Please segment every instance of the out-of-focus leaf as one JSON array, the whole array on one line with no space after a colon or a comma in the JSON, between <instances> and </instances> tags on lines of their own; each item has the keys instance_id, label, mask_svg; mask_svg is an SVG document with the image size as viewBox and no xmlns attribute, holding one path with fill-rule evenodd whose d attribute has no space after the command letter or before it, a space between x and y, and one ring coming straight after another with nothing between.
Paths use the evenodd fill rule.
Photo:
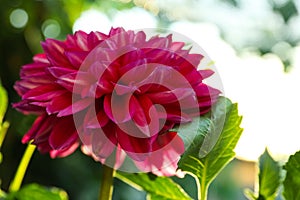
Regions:
<instances>
[{"instance_id":1,"label":"out-of-focus leaf","mask_svg":"<svg viewBox=\"0 0 300 200\"><path fill-rule=\"evenodd\" d=\"M68 200L68 196L66 192L64 190L53 187L51 188L47 188L43 186L36 184L29 184L20 189L19 191L8 194L7 198L4 199L7 200Z\"/></svg>"},{"instance_id":2,"label":"out-of-focus leaf","mask_svg":"<svg viewBox=\"0 0 300 200\"><path fill-rule=\"evenodd\" d=\"M244 194L247 198L249 200L256 200L257 198L253 191L251 191L251 190L247 188L247 189L244 190Z\"/></svg>"},{"instance_id":3,"label":"out-of-focus leaf","mask_svg":"<svg viewBox=\"0 0 300 200\"><path fill-rule=\"evenodd\" d=\"M1 200L6 198L6 193L2 190L0 188L0 198Z\"/></svg>"},{"instance_id":4,"label":"out-of-focus leaf","mask_svg":"<svg viewBox=\"0 0 300 200\"><path fill-rule=\"evenodd\" d=\"M260 168L259 177L259 195L258 199L273 200L277 197L276 196L280 183L281 178L280 173L281 175L281 169L278 163L271 157L269 153L266 148L264 153L260 156L259 161L259 170Z\"/></svg>"},{"instance_id":5,"label":"out-of-focus leaf","mask_svg":"<svg viewBox=\"0 0 300 200\"><path fill-rule=\"evenodd\" d=\"M206 195L205 193L207 190L209 185L212 181L228 162L232 160L235 156L234 149L242 132L242 128L239 126L241 122L242 118L238 113L237 104L232 104L230 100L221 96L218 101L212 109L210 118L207 116L208 120L211 120L210 126L205 128L205 126L201 129L198 130L200 135L206 135L209 139L208 141L218 140L213 147L203 158L203 152L202 145L205 145L203 141L196 138L187 150L182 156L178 164L179 168L183 170L191 173L196 176L200 184L201 191L202 195ZM220 125L222 126L221 132L220 136L214 132L219 131ZM222 124L222 120L225 116L225 122ZM212 136L218 136L218 138L210 137ZM209 150L208 148L205 149Z\"/></svg>"},{"instance_id":6,"label":"out-of-focus leaf","mask_svg":"<svg viewBox=\"0 0 300 200\"><path fill-rule=\"evenodd\" d=\"M8 128L10 123L6 122L3 123L3 119L6 112L8 103L8 99L6 90L2 87L1 82L0 83L0 149L1 147L3 142ZM0 151L0 165L2 161L2 155Z\"/></svg>"},{"instance_id":7,"label":"out-of-focus leaf","mask_svg":"<svg viewBox=\"0 0 300 200\"><path fill-rule=\"evenodd\" d=\"M278 6L279 5L274 5L274 11L276 11L280 13L280 14L283 18L285 22L289 22L287 21L294 16L296 16L298 13L298 11L294 1L292 0L290 0L288 1L282 5Z\"/></svg>"},{"instance_id":8,"label":"out-of-focus leaf","mask_svg":"<svg viewBox=\"0 0 300 200\"><path fill-rule=\"evenodd\" d=\"M223 2L227 3L232 6L237 7L239 6L239 2L236 0L220 0Z\"/></svg>"},{"instance_id":9,"label":"out-of-focus leaf","mask_svg":"<svg viewBox=\"0 0 300 200\"><path fill-rule=\"evenodd\" d=\"M109 11L113 8L117 10L122 10L129 9L135 6L136 6L133 1L130 1L126 3L116 0L117 1L110 1L96 0L96 1L98 5L98 9L109 14Z\"/></svg>"},{"instance_id":10,"label":"out-of-focus leaf","mask_svg":"<svg viewBox=\"0 0 300 200\"><path fill-rule=\"evenodd\" d=\"M63 7L66 12L67 14L68 12L69 21L70 19L71 24L74 24L75 20L79 17L85 6L85 2L89 2L88 1L80 0L63 0Z\"/></svg>"},{"instance_id":11,"label":"out-of-focus leaf","mask_svg":"<svg viewBox=\"0 0 300 200\"><path fill-rule=\"evenodd\" d=\"M7 109L8 101L7 93L5 89L2 86L0 82L0 125L2 124L5 113Z\"/></svg>"},{"instance_id":12,"label":"out-of-focus leaf","mask_svg":"<svg viewBox=\"0 0 300 200\"><path fill-rule=\"evenodd\" d=\"M166 177L156 177L155 175L143 173L133 174L131 173L117 172L116 175L117 178L127 183L133 187L139 190L143 190L147 192L148 194L148 198L146 199L157 200L191 200L192 198L188 196L184 190L170 178Z\"/></svg>"},{"instance_id":13,"label":"out-of-focus leaf","mask_svg":"<svg viewBox=\"0 0 300 200\"><path fill-rule=\"evenodd\" d=\"M6 121L2 124L0 124L0 149L1 147L5 137L10 124L8 124L10 123Z\"/></svg>"},{"instance_id":14,"label":"out-of-focus leaf","mask_svg":"<svg viewBox=\"0 0 300 200\"><path fill-rule=\"evenodd\" d=\"M245 194L248 199L253 200L275 200L276 198L278 189L280 185L281 179L281 168L277 162L271 157L267 149L266 149L264 153L260 156L259 161L259 188L258 195L256 195L250 190L245 190Z\"/></svg>"},{"instance_id":15,"label":"out-of-focus leaf","mask_svg":"<svg viewBox=\"0 0 300 200\"><path fill-rule=\"evenodd\" d=\"M300 151L299 151L295 154L290 156L290 157L284 168L285 168L287 172L286 175L285 179L283 183L284 187L284 191L283 194L286 199L287 200L299 200L300 198Z\"/></svg>"}]
</instances>

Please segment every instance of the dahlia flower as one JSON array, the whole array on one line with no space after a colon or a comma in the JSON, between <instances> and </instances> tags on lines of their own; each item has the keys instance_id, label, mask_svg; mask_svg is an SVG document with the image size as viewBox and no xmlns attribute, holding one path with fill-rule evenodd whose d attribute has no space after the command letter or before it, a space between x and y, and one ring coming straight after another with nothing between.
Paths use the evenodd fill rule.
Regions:
<instances>
[{"instance_id":1,"label":"dahlia flower","mask_svg":"<svg viewBox=\"0 0 300 200\"><path fill-rule=\"evenodd\" d=\"M26 143L32 141L42 153L49 153L52 158L70 155L80 144L84 153L105 164L128 171L133 167L144 172L152 172L158 175L173 175L176 171L178 161L185 148L183 141L172 128L178 125L191 122L193 117L207 113L219 95L220 91L205 84L204 79L212 75L213 70L200 70L196 69L204 55L190 53L189 49L184 49L185 43L181 42L174 42L171 35L164 37L157 36L147 39L146 34L142 31L137 32L127 31L121 28L112 28L108 35L98 32L85 33L80 30L73 35L68 35L65 41L49 39L42 43L44 53L35 55L31 64L24 65L21 69L21 80L16 82L15 89L22 98L20 102L14 104L14 107L25 114L34 114L38 116L31 128L23 137L22 142ZM124 166L129 161L130 165Z\"/></svg>"}]
</instances>

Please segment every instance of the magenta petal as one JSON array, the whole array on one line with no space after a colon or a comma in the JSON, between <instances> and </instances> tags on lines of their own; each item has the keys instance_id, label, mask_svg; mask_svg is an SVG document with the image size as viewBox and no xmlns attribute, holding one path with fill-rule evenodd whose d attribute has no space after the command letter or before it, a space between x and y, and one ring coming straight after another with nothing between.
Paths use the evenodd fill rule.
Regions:
<instances>
[{"instance_id":1,"label":"magenta petal","mask_svg":"<svg viewBox=\"0 0 300 200\"><path fill-rule=\"evenodd\" d=\"M49 105L48 104L46 109L48 114L58 113L57 116L60 117L70 115L78 112L84 109L92 103L93 99L90 98L80 99L75 102L72 102L72 94L70 93L66 93L64 94L53 98Z\"/></svg>"},{"instance_id":2,"label":"magenta petal","mask_svg":"<svg viewBox=\"0 0 300 200\"><path fill-rule=\"evenodd\" d=\"M181 155L184 151L184 144L182 140L177 134L173 132L169 132L169 133L162 135L158 138L156 143L154 143L154 151L146 157L146 159L141 161L135 160L134 161L137 167L141 170L146 172L150 171L155 174L159 176L171 176L176 175L177 165Z\"/></svg>"},{"instance_id":3,"label":"magenta petal","mask_svg":"<svg viewBox=\"0 0 300 200\"><path fill-rule=\"evenodd\" d=\"M108 95L105 96L104 101L104 109L109 118L117 124L119 123L123 123L127 121L131 120L131 116L130 112L132 112L129 107L131 94L119 95L113 94L112 96Z\"/></svg>"},{"instance_id":4,"label":"magenta petal","mask_svg":"<svg viewBox=\"0 0 300 200\"><path fill-rule=\"evenodd\" d=\"M150 123L151 119L149 114L149 110L153 105L151 101L146 97L140 98L139 100L135 97L133 96L130 101L130 109L133 110L133 120L140 126L146 126Z\"/></svg>"},{"instance_id":5,"label":"magenta petal","mask_svg":"<svg viewBox=\"0 0 300 200\"><path fill-rule=\"evenodd\" d=\"M66 74L64 75L59 77L59 80L70 83L75 84L76 82L76 85L88 85L89 83L90 78L91 78L87 73L83 72L75 72L73 73Z\"/></svg>"},{"instance_id":6,"label":"magenta petal","mask_svg":"<svg viewBox=\"0 0 300 200\"><path fill-rule=\"evenodd\" d=\"M37 54L33 57L33 61L38 63L42 63L49 64L49 62L45 54L43 53L39 54Z\"/></svg>"},{"instance_id":7,"label":"magenta petal","mask_svg":"<svg viewBox=\"0 0 300 200\"><path fill-rule=\"evenodd\" d=\"M166 65L168 64L163 62L170 60L165 58L170 58L173 54L173 52L167 50L161 49L158 47L157 48L153 48L149 51L147 52L147 56L151 62L152 63L158 62Z\"/></svg>"},{"instance_id":8,"label":"magenta petal","mask_svg":"<svg viewBox=\"0 0 300 200\"><path fill-rule=\"evenodd\" d=\"M32 89L25 93L22 98L25 99L36 100L40 101L44 101L49 100L66 92L63 90L58 86L54 84L48 84L46 85L42 85Z\"/></svg>"},{"instance_id":9,"label":"magenta petal","mask_svg":"<svg viewBox=\"0 0 300 200\"><path fill-rule=\"evenodd\" d=\"M119 81L127 84L131 84L133 82L137 83L142 81L148 77L152 71L151 69L155 68L153 67L155 66L146 64L147 61L148 60L139 58L138 60L130 62L129 64L125 65L120 67L119 71L121 74L125 74ZM135 75L139 74L138 75L138 76Z\"/></svg>"},{"instance_id":10,"label":"magenta petal","mask_svg":"<svg viewBox=\"0 0 300 200\"><path fill-rule=\"evenodd\" d=\"M75 72L73 73L66 74L64 75L59 77L57 81L56 81L57 83L71 92L75 92L75 93L79 94L81 93L83 88L88 86L91 84L90 81L95 79L86 72Z\"/></svg>"},{"instance_id":11,"label":"magenta petal","mask_svg":"<svg viewBox=\"0 0 300 200\"><path fill-rule=\"evenodd\" d=\"M150 138L140 138L134 137L124 132L118 127L117 128L117 138L119 143L123 150L136 154L141 153L147 153L152 151L152 139Z\"/></svg>"},{"instance_id":12,"label":"magenta petal","mask_svg":"<svg viewBox=\"0 0 300 200\"><path fill-rule=\"evenodd\" d=\"M111 155L113 151L116 147L116 144L111 141L103 132L102 130L94 130L92 134L92 146L93 152L96 156L101 158L105 158Z\"/></svg>"},{"instance_id":13,"label":"magenta petal","mask_svg":"<svg viewBox=\"0 0 300 200\"><path fill-rule=\"evenodd\" d=\"M33 144L37 144L38 145L46 141L48 141L48 138L52 128L53 128L53 124L56 123L56 119L55 116L46 116L45 120L42 122L39 128L36 132L36 136L35 134Z\"/></svg>"},{"instance_id":14,"label":"magenta petal","mask_svg":"<svg viewBox=\"0 0 300 200\"><path fill-rule=\"evenodd\" d=\"M126 158L127 157L125 152L121 149L120 145L118 145L116 149L115 158L114 169L119 169L122 165L124 162Z\"/></svg>"},{"instance_id":15,"label":"magenta petal","mask_svg":"<svg viewBox=\"0 0 300 200\"><path fill-rule=\"evenodd\" d=\"M176 106L166 106L164 112L166 112L167 116L167 120L170 122L179 123L183 123L190 122L192 117L184 113L184 110L182 110ZM161 115L160 112L159 115ZM164 114L166 113L162 113Z\"/></svg>"},{"instance_id":16,"label":"magenta petal","mask_svg":"<svg viewBox=\"0 0 300 200\"><path fill-rule=\"evenodd\" d=\"M74 39L76 42L78 48L84 51L88 51L89 50L88 46L87 37L88 39L88 34L82 31L77 31L74 35Z\"/></svg>"},{"instance_id":17,"label":"magenta petal","mask_svg":"<svg viewBox=\"0 0 300 200\"><path fill-rule=\"evenodd\" d=\"M116 93L116 95L123 95L128 94L126 93L133 94L137 89L137 87L135 86L128 86L119 84L115 84L114 90Z\"/></svg>"},{"instance_id":18,"label":"magenta petal","mask_svg":"<svg viewBox=\"0 0 300 200\"><path fill-rule=\"evenodd\" d=\"M86 115L85 123L85 127L87 128L91 128L92 129L104 127L109 121L109 119L103 109L102 109L97 113L96 117L93 116L95 115L91 113L95 112L94 109L95 108L91 108ZM93 117L90 119L86 119L91 116Z\"/></svg>"},{"instance_id":19,"label":"magenta petal","mask_svg":"<svg viewBox=\"0 0 300 200\"><path fill-rule=\"evenodd\" d=\"M46 107L51 103L47 101L45 102L40 102L36 101L34 102L30 102L31 105L35 105L41 107Z\"/></svg>"},{"instance_id":20,"label":"magenta petal","mask_svg":"<svg viewBox=\"0 0 300 200\"><path fill-rule=\"evenodd\" d=\"M21 78L22 77L25 77L29 75L32 75L43 72L44 73L45 73L45 69L50 65L47 63L32 63L30 64L29 64L22 66L20 73Z\"/></svg>"},{"instance_id":21,"label":"magenta petal","mask_svg":"<svg viewBox=\"0 0 300 200\"><path fill-rule=\"evenodd\" d=\"M38 149L40 153L46 153L51 152L52 149L49 144L48 141L46 141L37 145L37 149Z\"/></svg>"},{"instance_id":22,"label":"magenta petal","mask_svg":"<svg viewBox=\"0 0 300 200\"><path fill-rule=\"evenodd\" d=\"M185 75L186 78L192 86L196 85L202 82L203 80L203 78L201 74L195 69L189 72L189 73Z\"/></svg>"},{"instance_id":23,"label":"magenta petal","mask_svg":"<svg viewBox=\"0 0 300 200\"><path fill-rule=\"evenodd\" d=\"M114 28L112 27L109 33L109 36L111 36L122 33L123 32L125 32L125 29L121 27Z\"/></svg>"},{"instance_id":24,"label":"magenta petal","mask_svg":"<svg viewBox=\"0 0 300 200\"><path fill-rule=\"evenodd\" d=\"M57 115L59 117L70 115L74 114L85 109L87 107L92 103L93 99L89 98L84 98L86 99L79 100L74 103L71 104L71 105L64 109L60 111L59 112Z\"/></svg>"},{"instance_id":25,"label":"magenta petal","mask_svg":"<svg viewBox=\"0 0 300 200\"><path fill-rule=\"evenodd\" d=\"M103 40L107 38L107 35L104 34L100 32L91 32L88 36L87 38L88 44L89 49L93 49Z\"/></svg>"},{"instance_id":26,"label":"magenta petal","mask_svg":"<svg viewBox=\"0 0 300 200\"><path fill-rule=\"evenodd\" d=\"M72 104L72 94L70 93L65 93L63 94L53 98L49 105L47 106L46 110L48 114L52 114L57 113L66 108Z\"/></svg>"},{"instance_id":27,"label":"magenta petal","mask_svg":"<svg viewBox=\"0 0 300 200\"><path fill-rule=\"evenodd\" d=\"M29 81L19 80L21 81L17 81L14 86L14 88L20 96L23 96L27 91L28 93L28 90L38 87L39 85L28 82Z\"/></svg>"},{"instance_id":28,"label":"magenta petal","mask_svg":"<svg viewBox=\"0 0 300 200\"><path fill-rule=\"evenodd\" d=\"M88 72L93 76L95 80L99 80L101 82L103 79L107 81L114 81L112 82L118 81L118 70L114 67L110 61L106 61L104 60L102 61L98 61L94 62L91 66L89 66Z\"/></svg>"},{"instance_id":29,"label":"magenta petal","mask_svg":"<svg viewBox=\"0 0 300 200\"><path fill-rule=\"evenodd\" d=\"M176 89L169 91L165 91L154 93L152 93L148 94L148 96L152 101L156 103L163 104L173 103L181 100L190 96L195 96L195 94L192 88L176 88Z\"/></svg>"},{"instance_id":30,"label":"magenta petal","mask_svg":"<svg viewBox=\"0 0 300 200\"><path fill-rule=\"evenodd\" d=\"M198 96L210 96L210 93L207 85L203 83L198 84L195 88L194 88L197 95Z\"/></svg>"},{"instance_id":31,"label":"magenta petal","mask_svg":"<svg viewBox=\"0 0 300 200\"><path fill-rule=\"evenodd\" d=\"M140 45L140 47L143 47L143 43L144 45L146 38L146 34L142 31L138 31L140 32L136 32L138 33L136 34L133 42L137 45Z\"/></svg>"},{"instance_id":32,"label":"magenta petal","mask_svg":"<svg viewBox=\"0 0 300 200\"><path fill-rule=\"evenodd\" d=\"M179 50L183 48L185 44L184 42L173 42L171 45L171 50L175 51Z\"/></svg>"},{"instance_id":33,"label":"magenta petal","mask_svg":"<svg viewBox=\"0 0 300 200\"><path fill-rule=\"evenodd\" d=\"M58 84L69 91L69 92L73 92L73 88L74 84L67 81L61 80L60 79L55 82Z\"/></svg>"},{"instance_id":34,"label":"magenta petal","mask_svg":"<svg viewBox=\"0 0 300 200\"><path fill-rule=\"evenodd\" d=\"M52 65L57 66L62 66L70 68L72 68L70 64L64 55L65 47L65 46L64 42L52 39L48 39L44 42L42 42L42 46L46 54L48 59Z\"/></svg>"},{"instance_id":35,"label":"magenta petal","mask_svg":"<svg viewBox=\"0 0 300 200\"><path fill-rule=\"evenodd\" d=\"M50 157L52 158L61 157L65 157L71 154L78 148L79 144L78 142L77 142L73 144L69 147L65 149L61 150L50 150Z\"/></svg>"},{"instance_id":36,"label":"magenta petal","mask_svg":"<svg viewBox=\"0 0 300 200\"><path fill-rule=\"evenodd\" d=\"M49 137L49 143L51 147L52 148L56 150L61 150L69 147L73 145L78 139L78 135L75 127L74 126L73 118L72 116L70 117L60 118L60 120L55 124Z\"/></svg>"},{"instance_id":37,"label":"magenta petal","mask_svg":"<svg viewBox=\"0 0 300 200\"><path fill-rule=\"evenodd\" d=\"M116 127L113 122L109 122L101 129L86 129L84 133L80 137L84 145L87 149L85 149L86 153L90 153L95 159L99 160L99 159L103 161L102 159L109 156L117 146L116 131Z\"/></svg>"},{"instance_id":38,"label":"magenta petal","mask_svg":"<svg viewBox=\"0 0 300 200\"><path fill-rule=\"evenodd\" d=\"M84 60L88 54L88 52L76 51L69 51L65 52L65 54L67 57L69 61L74 67L79 68L82 64Z\"/></svg>"},{"instance_id":39,"label":"magenta petal","mask_svg":"<svg viewBox=\"0 0 300 200\"><path fill-rule=\"evenodd\" d=\"M50 75L45 73L46 72L42 72L38 73L34 73L36 74L26 76L26 79L25 76L23 80L27 80L25 81L30 82L34 84L51 84L55 81L54 80Z\"/></svg>"},{"instance_id":40,"label":"magenta petal","mask_svg":"<svg viewBox=\"0 0 300 200\"><path fill-rule=\"evenodd\" d=\"M24 135L22 139L22 143L26 143L33 139L36 133L39 129L42 124L45 120L46 119L46 115L42 115L38 117L37 117L29 131Z\"/></svg>"},{"instance_id":41,"label":"magenta petal","mask_svg":"<svg viewBox=\"0 0 300 200\"><path fill-rule=\"evenodd\" d=\"M161 85L166 87L170 90L178 87L183 88L181 87L186 87L189 85L187 81L183 76L179 74L179 72L171 67L167 66L155 65L151 65L153 66L148 66L148 70L153 69L147 77L139 83L140 86L144 85L151 84L155 83L157 85ZM132 77L135 77L135 75L132 75Z\"/></svg>"},{"instance_id":42,"label":"magenta petal","mask_svg":"<svg viewBox=\"0 0 300 200\"><path fill-rule=\"evenodd\" d=\"M156 135L162 127L160 127L160 123L159 119L164 119L167 117L165 116L159 116L158 112L161 108L157 106L159 105L154 105L148 97L144 95L145 96L140 96L138 99L133 97L130 103L131 110L133 110L133 119L136 124L137 128L141 131L143 135L141 136L146 137L151 137Z\"/></svg>"},{"instance_id":43,"label":"magenta petal","mask_svg":"<svg viewBox=\"0 0 300 200\"><path fill-rule=\"evenodd\" d=\"M201 83L197 85L194 89L198 97L200 97L200 98L204 96L212 96L210 97L214 96L219 95L221 92L217 89L211 87L203 83Z\"/></svg>"},{"instance_id":44,"label":"magenta petal","mask_svg":"<svg viewBox=\"0 0 300 200\"><path fill-rule=\"evenodd\" d=\"M114 122L115 122L115 120L112 113L111 102L111 95L106 95L104 98L104 110L108 117Z\"/></svg>"},{"instance_id":45,"label":"magenta petal","mask_svg":"<svg viewBox=\"0 0 300 200\"><path fill-rule=\"evenodd\" d=\"M153 142L153 151L156 151L166 147L169 148L173 148L176 152L180 154L184 153L184 144L182 140L177 134L176 132L166 132L168 133L160 134L158 137L156 141L157 142Z\"/></svg>"},{"instance_id":46,"label":"magenta petal","mask_svg":"<svg viewBox=\"0 0 300 200\"><path fill-rule=\"evenodd\" d=\"M205 70L200 70L198 71L201 75L203 79L207 78L213 75L215 72L209 69Z\"/></svg>"},{"instance_id":47,"label":"magenta petal","mask_svg":"<svg viewBox=\"0 0 300 200\"><path fill-rule=\"evenodd\" d=\"M50 67L46 69L48 69L48 70L51 74L52 75L56 78L59 78L67 74L74 73L76 73L76 70L67 68L59 67Z\"/></svg>"},{"instance_id":48,"label":"magenta petal","mask_svg":"<svg viewBox=\"0 0 300 200\"><path fill-rule=\"evenodd\" d=\"M41 115L45 113L45 112L44 108L39 106L33 105L27 100L23 100L23 101L16 103L13 104L13 107L19 111L25 114L34 114Z\"/></svg>"},{"instance_id":49,"label":"magenta petal","mask_svg":"<svg viewBox=\"0 0 300 200\"><path fill-rule=\"evenodd\" d=\"M186 59L187 59L188 62L192 64L196 69L200 63L200 62L204 57L203 55L199 54L189 54Z\"/></svg>"},{"instance_id":50,"label":"magenta petal","mask_svg":"<svg viewBox=\"0 0 300 200\"><path fill-rule=\"evenodd\" d=\"M125 46L127 47L122 48L122 51L126 52L118 58L117 60L121 67L120 69L120 73L123 74L127 72L129 70L139 66L140 65L144 63L145 63L143 52L139 49L129 46Z\"/></svg>"}]
</instances>

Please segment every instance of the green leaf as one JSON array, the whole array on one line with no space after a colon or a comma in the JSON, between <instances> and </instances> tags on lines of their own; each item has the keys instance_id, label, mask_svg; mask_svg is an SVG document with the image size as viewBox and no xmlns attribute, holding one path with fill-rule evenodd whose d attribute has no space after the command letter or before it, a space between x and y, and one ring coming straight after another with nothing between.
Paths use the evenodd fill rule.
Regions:
<instances>
[{"instance_id":1,"label":"green leaf","mask_svg":"<svg viewBox=\"0 0 300 200\"><path fill-rule=\"evenodd\" d=\"M137 189L147 191L148 195L147 199L154 200L191 200L192 198L188 196L182 188L170 178L166 177L158 177L152 174L140 173L137 174L120 172L119 171L116 173L116 177L124 182L128 183L128 184Z\"/></svg>"},{"instance_id":2,"label":"green leaf","mask_svg":"<svg viewBox=\"0 0 300 200\"><path fill-rule=\"evenodd\" d=\"M259 170L260 168L259 177L259 195L258 199L265 200L274 200L276 197L277 192L280 184L281 178L280 173L281 175L281 169L279 165L276 161L273 160L266 148L264 153L260 156L259 161Z\"/></svg>"},{"instance_id":3,"label":"green leaf","mask_svg":"<svg viewBox=\"0 0 300 200\"><path fill-rule=\"evenodd\" d=\"M246 199L252 200L256 200L257 198L253 191L249 190L251 189L246 188L244 191L244 195L248 198Z\"/></svg>"},{"instance_id":4,"label":"green leaf","mask_svg":"<svg viewBox=\"0 0 300 200\"><path fill-rule=\"evenodd\" d=\"M0 149L2 145L6 135L8 129L10 125L9 122L6 121L2 124L0 124Z\"/></svg>"},{"instance_id":5,"label":"green leaf","mask_svg":"<svg viewBox=\"0 0 300 200\"><path fill-rule=\"evenodd\" d=\"M295 154L290 156L289 159L284 168L285 168L287 172L286 175L285 179L283 183L284 187L284 191L283 194L286 199L287 200L299 200L300 198L300 151L299 151Z\"/></svg>"},{"instance_id":6,"label":"green leaf","mask_svg":"<svg viewBox=\"0 0 300 200\"><path fill-rule=\"evenodd\" d=\"M2 87L1 82L0 83L0 149L1 147L3 142L6 135L7 130L9 126L9 124L8 122L4 122L3 124L3 119L7 109L8 103L8 99L6 90ZM3 156L1 152L0 153L0 165L2 162Z\"/></svg>"},{"instance_id":7,"label":"green leaf","mask_svg":"<svg viewBox=\"0 0 300 200\"><path fill-rule=\"evenodd\" d=\"M8 101L7 93L5 89L2 86L0 82L0 125L2 124L5 113L7 109Z\"/></svg>"},{"instance_id":8,"label":"green leaf","mask_svg":"<svg viewBox=\"0 0 300 200\"><path fill-rule=\"evenodd\" d=\"M50 188L47 188L43 186L36 184L29 184L20 189L19 191L11 193L7 196L6 200L68 200L68 196L66 192L60 189L54 187Z\"/></svg>"},{"instance_id":9,"label":"green leaf","mask_svg":"<svg viewBox=\"0 0 300 200\"><path fill-rule=\"evenodd\" d=\"M63 0L63 7L66 12L67 14L68 12L68 16L72 26L76 20L85 9L88 2L83 0Z\"/></svg>"},{"instance_id":10,"label":"green leaf","mask_svg":"<svg viewBox=\"0 0 300 200\"><path fill-rule=\"evenodd\" d=\"M1 199L6 199L6 195L7 196L5 192L4 191L0 189L0 199L3 200Z\"/></svg>"},{"instance_id":11,"label":"green leaf","mask_svg":"<svg viewBox=\"0 0 300 200\"><path fill-rule=\"evenodd\" d=\"M190 123L184 124L174 128L169 131L173 131L177 132L181 139L183 140L185 148L187 148L186 153L189 151L196 149L194 148L188 148L196 145L196 146L203 143L209 128L210 128L211 124L212 123L210 119L206 117L197 117L199 118L194 118L192 122ZM188 133L190 134L185 134Z\"/></svg>"},{"instance_id":12,"label":"green leaf","mask_svg":"<svg viewBox=\"0 0 300 200\"><path fill-rule=\"evenodd\" d=\"M243 129L239 127L242 119L238 114L237 104L232 104L230 100L221 96L217 103L212 107L211 113L201 118L204 125L198 129L198 135L206 136L205 137L203 142L203 139L195 138L195 139L182 156L178 164L179 168L196 176L200 184L200 191L202 200L206 198L206 193L209 185L226 164L234 158L235 154L233 151L239 139Z\"/></svg>"}]
</instances>

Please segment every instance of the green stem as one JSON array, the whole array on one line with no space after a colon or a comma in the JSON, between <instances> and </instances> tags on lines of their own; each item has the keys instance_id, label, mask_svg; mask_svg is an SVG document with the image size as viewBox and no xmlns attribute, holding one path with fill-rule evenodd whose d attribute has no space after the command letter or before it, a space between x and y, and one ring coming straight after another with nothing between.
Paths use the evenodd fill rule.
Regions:
<instances>
[{"instance_id":1,"label":"green stem","mask_svg":"<svg viewBox=\"0 0 300 200\"><path fill-rule=\"evenodd\" d=\"M28 145L25 152L19 165L16 173L14 178L9 187L9 191L11 192L18 191L21 185L26 171L29 163L36 147L35 145L28 144Z\"/></svg>"},{"instance_id":2,"label":"green stem","mask_svg":"<svg viewBox=\"0 0 300 200\"><path fill-rule=\"evenodd\" d=\"M2 146L4 139L6 135L7 131L9 127L9 123L5 121L2 125L0 123L0 148Z\"/></svg>"},{"instance_id":3,"label":"green stem","mask_svg":"<svg viewBox=\"0 0 300 200\"><path fill-rule=\"evenodd\" d=\"M200 196L201 198L199 199L203 200L207 200L207 194L208 188L205 184L201 184L200 189Z\"/></svg>"},{"instance_id":4,"label":"green stem","mask_svg":"<svg viewBox=\"0 0 300 200\"><path fill-rule=\"evenodd\" d=\"M110 200L112 199L113 189L113 180L115 172L115 170L105 165L101 165L103 166L103 171L101 185L99 195L99 200Z\"/></svg>"}]
</instances>

